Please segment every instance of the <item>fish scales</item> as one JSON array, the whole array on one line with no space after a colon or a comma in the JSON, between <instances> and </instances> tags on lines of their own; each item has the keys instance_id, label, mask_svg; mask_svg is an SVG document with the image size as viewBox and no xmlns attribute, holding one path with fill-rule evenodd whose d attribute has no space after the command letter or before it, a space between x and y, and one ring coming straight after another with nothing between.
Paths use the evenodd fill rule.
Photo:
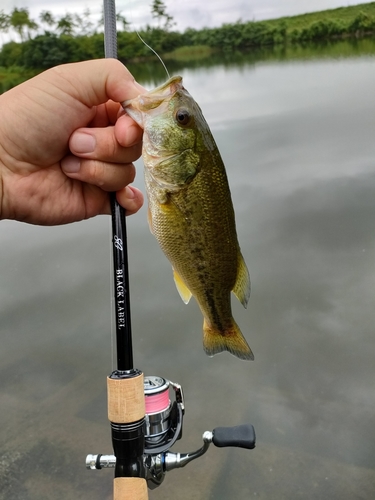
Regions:
<instances>
[{"instance_id":1,"label":"fish scales","mask_svg":"<svg viewBox=\"0 0 375 500\"><path fill-rule=\"evenodd\" d=\"M204 312L218 318L214 323L222 325L220 329L225 329L224 318L231 318L230 307L230 302L228 298L236 280L237 270L237 262L233 257L237 252L233 230L233 213L223 208L221 200L226 191L222 176L214 172L213 174L217 179L216 197L206 195L204 191L208 184L207 179L212 173L207 169L199 172L193 181L184 189L173 195L173 201L163 205L159 203L150 189L149 201L152 218L152 230L162 249L180 276L186 276L185 283L192 293L199 296L205 295L208 303L203 303ZM221 213L221 218L217 217L217 213ZM219 287L216 283L225 284ZM218 308L220 313L216 312Z\"/></svg>"},{"instance_id":2,"label":"fish scales","mask_svg":"<svg viewBox=\"0 0 375 500\"><path fill-rule=\"evenodd\" d=\"M226 350L242 359L253 359L253 354L232 316L230 295L232 290L246 308L250 292L250 278L239 247L235 224L235 217L225 168L213 137L198 105L183 87L181 77L173 77L165 84L152 91L124 103L125 110L144 130L143 158L145 166L145 178L149 207L149 220L150 228L173 267L176 285L183 300L187 303L192 294L196 299L204 317L204 351L210 356Z\"/></svg>"}]
</instances>

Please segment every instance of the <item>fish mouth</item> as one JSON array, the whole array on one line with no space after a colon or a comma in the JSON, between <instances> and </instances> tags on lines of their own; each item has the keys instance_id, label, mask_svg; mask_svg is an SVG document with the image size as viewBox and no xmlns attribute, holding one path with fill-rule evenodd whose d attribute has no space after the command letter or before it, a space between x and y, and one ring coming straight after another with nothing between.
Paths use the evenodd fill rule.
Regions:
<instances>
[{"instance_id":1,"label":"fish mouth","mask_svg":"<svg viewBox=\"0 0 375 500\"><path fill-rule=\"evenodd\" d=\"M142 113L150 111L159 107L162 103L170 100L177 91L183 89L182 80L182 76L173 76L166 82L154 89L138 96L138 97L128 100L122 102L121 105L134 121L143 128L143 118Z\"/></svg>"},{"instance_id":2,"label":"fish mouth","mask_svg":"<svg viewBox=\"0 0 375 500\"><path fill-rule=\"evenodd\" d=\"M180 76L173 76L168 80L164 83L152 90L146 93L149 95L157 96L158 95L166 97L170 94L171 95L172 95L178 90L182 88L182 77Z\"/></svg>"}]
</instances>

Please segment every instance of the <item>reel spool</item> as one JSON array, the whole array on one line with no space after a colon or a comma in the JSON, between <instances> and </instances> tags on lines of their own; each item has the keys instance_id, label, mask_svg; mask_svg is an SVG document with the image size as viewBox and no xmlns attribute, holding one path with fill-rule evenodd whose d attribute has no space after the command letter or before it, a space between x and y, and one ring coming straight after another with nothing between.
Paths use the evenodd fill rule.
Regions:
<instances>
[{"instance_id":1,"label":"reel spool","mask_svg":"<svg viewBox=\"0 0 375 500\"><path fill-rule=\"evenodd\" d=\"M184 405L182 388L180 385L158 376L146 376L144 379L144 387L146 414L145 415L145 453L152 454L162 453L170 448L176 441L182 437L182 423L184 412ZM172 404L169 388L173 388L175 392L175 400Z\"/></svg>"}]
</instances>

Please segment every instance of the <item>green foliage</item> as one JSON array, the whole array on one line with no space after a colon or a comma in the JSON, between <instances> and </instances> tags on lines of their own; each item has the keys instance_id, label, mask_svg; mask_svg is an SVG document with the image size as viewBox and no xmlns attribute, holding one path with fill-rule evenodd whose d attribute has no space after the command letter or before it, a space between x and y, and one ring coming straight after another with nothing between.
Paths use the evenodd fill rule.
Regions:
<instances>
[{"instance_id":1,"label":"green foliage","mask_svg":"<svg viewBox=\"0 0 375 500\"><path fill-rule=\"evenodd\" d=\"M213 50L206 45L196 45L192 46L182 46L177 48L170 52L164 54L162 59L166 60L171 59L181 61L189 61L193 60L195 61L210 58L213 54Z\"/></svg>"},{"instance_id":2,"label":"green foliage","mask_svg":"<svg viewBox=\"0 0 375 500\"><path fill-rule=\"evenodd\" d=\"M44 35L40 35L24 43L22 54L23 66L27 68L37 68L46 69L56 65L65 63L76 60L74 58L72 47L72 39L62 36L58 37L57 35L46 32Z\"/></svg>"},{"instance_id":3,"label":"green foliage","mask_svg":"<svg viewBox=\"0 0 375 500\"><path fill-rule=\"evenodd\" d=\"M290 17L286 17L267 21L271 26L277 25L282 22L285 22L288 26L288 30L292 31L293 29L301 30L308 27L315 22L329 19L344 23L346 27L357 16L360 11L371 17L375 17L375 2L369 2L369 3L344 7L322 11L314 12Z\"/></svg>"},{"instance_id":4,"label":"green foliage","mask_svg":"<svg viewBox=\"0 0 375 500\"><path fill-rule=\"evenodd\" d=\"M30 39L30 31L37 29L38 25L29 17L29 12L27 8L14 8L9 17L9 23L12 28L17 32L21 39L22 42L26 39L26 33Z\"/></svg>"},{"instance_id":5,"label":"green foliage","mask_svg":"<svg viewBox=\"0 0 375 500\"><path fill-rule=\"evenodd\" d=\"M347 26L342 22L331 20L323 20L319 21L315 21L307 29L306 27L299 30L294 29L291 35L291 41L296 42L312 40L316 40L329 38L335 36L339 36L347 32Z\"/></svg>"},{"instance_id":6,"label":"green foliage","mask_svg":"<svg viewBox=\"0 0 375 500\"><path fill-rule=\"evenodd\" d=\"M13 66L9 68L5 68L0 66L0 94L6 91L28 79L35 75L35 72L26 71L23 67Z\"/></svg>"},{"instance_id":7,"label":"green foliage","mask_svg":"<svg viewBox=\"0 0 375 500\"><path fill-rule=\"evenodd\" d=\"M22 62L22 44L14 42L10 42L3 45L2 49L0 53L0 66L7 68L14 66L14 65L23 66Z\"/></svg>"},{"instance_id":8,"label":"green foliage","mask_svg":"<svg viewBox=\"0 0 375 500\"><path fill-rule=\"evenodd\" d=\"M233 24L225 24L219 28L205 29L197 31L191 29L186 31L184 35L185 41L187 45L207 45L216 49L224 50L224 52L249 48L255 46L271 45L279 43L284 43L286 39L287 28L285 22L277 26L271 28L267 22L248 22L246 23L238 22Z\"/></svg>"},{"instance_id":9,"label":"green foliage","mask_svg":"<svg viewBox=\"0 0 375 500\"><path fill-rule=\"evenodd\" d=\"M103 34L96 34L89 37L84 36L78 37L73 37L69 35L62 35L58 36L46 31L44 35L40 35L22 44L22 52L20 57L22 64L26 68L33 68L46 69L61 64L102 57L104 56L104 45Z\"/></svg>"},{"instance_id":10,"label":"green foliage","mask_svg":"<svg viewBox=\"0 0 375 500\"><path fill-rule=\"evenodd\" d=\"M0 32L7 33L10 27L10 16L6 14L5 14L3 10L1 10L0 13Z\"/></svg>"},{"instance_id":11,"label":"green foliage","mask_svg":"<svg viewBox=\"0 0 375 500\"><path fill-rule=\"evenodd\" d=\"M104 58L104 37L103 33L96 33L90 36L84 36L76 37L75 39L77 43L75 51L75 61L94 59L99 58Z\"/></svg>"},{"instance_id":12,"label":"green foliage","mask_svg":"<svg viewBox=\"0 0 375 500\"><path fill-rule=\"evenodd\" d=\"M55 24L55 20L53 14L49 11L42 11L39 16L39 19L44 23L51 27Z\"/></svg>"},{"instance_id":13,"label":"green foliage","mask_svg":"<svg viewBox=\"0 0 375 500\"><path fill-rule=\"evenodd\" d=\"M173 19L166 11L166 7L163 1L161 0L153 0L151 7L151 11L152 17L157 19L159 23L159 27L163 27L164 30L168 30L172 27L174 23Z\"/></svg>"},{"instance_id":14,"label":"green foliage","mask_svg":"<svg viewBox=\"0 0 375 500\"><path fill-rule=\"evenodd\" d=\"M342 36L355 35L355 36L375 33L375 18L363 13L359 13L355 18L349 21L330 19L315 21L309 26L301 29L293 29L290 33L289 38L292 43L313 40L320 40L332 38L336 38Z\"/></svg>"},{"instance_id":15,"label":"green foliage","mask_svg":"<svg viewBox=\"0 0 375 500\"><path fill-rule=\"evenodd\" d=\"M369 15L365 11L360 11L359 13L353 20L349 25L350 32L371 33L375 31L375 18Z\"/></svg>"}]
</instances>

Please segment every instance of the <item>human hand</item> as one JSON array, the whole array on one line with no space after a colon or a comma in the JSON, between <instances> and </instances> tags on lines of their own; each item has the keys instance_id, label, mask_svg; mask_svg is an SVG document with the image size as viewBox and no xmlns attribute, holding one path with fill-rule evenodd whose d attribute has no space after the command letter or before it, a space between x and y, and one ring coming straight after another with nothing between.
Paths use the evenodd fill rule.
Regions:
<instances>
[{"instance_id":1,"label":"human hand","mask_svg":"<svg viewBox=\"0 0 375 500\"><path fill-rule=\"evenodd\" d=\"M127 186L134 180L135 169L132 164L141 154L142 131L128 115L122 114L120 102L137 96L144 90L120 62L113 59L103 59L58 66L46 71L0 96L0 219L12 219L40 225L52 225L63 224L89 218L99 214L110 214L109 191L116 191L117 200L126 210L127 214L135 213L143 204L143 195L137 188Z\"/></svg>"}]
</instances>

